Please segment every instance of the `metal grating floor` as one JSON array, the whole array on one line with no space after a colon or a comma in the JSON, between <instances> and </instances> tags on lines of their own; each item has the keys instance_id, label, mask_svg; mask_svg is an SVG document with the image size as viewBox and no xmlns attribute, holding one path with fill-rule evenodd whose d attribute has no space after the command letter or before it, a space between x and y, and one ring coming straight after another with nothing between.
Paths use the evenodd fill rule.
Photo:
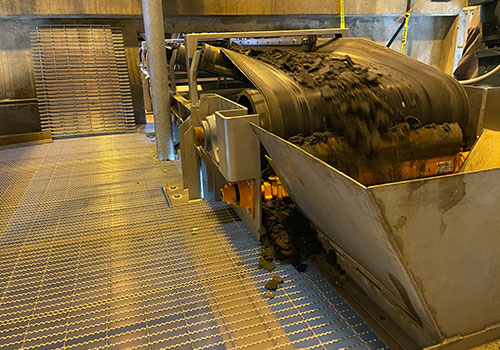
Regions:
<instances>
[{"instance_id":1,"label":"metal grating floor","mask_svg":"<svg viewBox=\"0 0 500 350\"><path fill-rule=\"evenodd\" d=\"M311 267L303 274L288 266L280 266L272 273L256 269L259 247L229 206L220 203L201 201L170 207L166 205L161 186L181 185L179 162L158 163L154 161L155 146L139 133L60 140L53 143L0 151L0 349L7 349L240 349L382 349L386 347L332 287ZM285 279L274 299L266 300L264 285L274 273Z\"/></svg>"}]
</instances>

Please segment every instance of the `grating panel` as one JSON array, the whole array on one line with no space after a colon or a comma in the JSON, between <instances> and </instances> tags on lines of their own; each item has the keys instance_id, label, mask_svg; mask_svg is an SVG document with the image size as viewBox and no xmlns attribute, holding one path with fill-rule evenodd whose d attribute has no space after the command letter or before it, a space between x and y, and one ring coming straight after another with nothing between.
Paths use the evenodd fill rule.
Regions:
<instances>
[{"instance_id":1,"label":"grating panel","mask_svg":"<svg viewBox=\"0 0 500 350\"><path fill-rule=\"evenodd\" d=\"M41 124L44 131L50 131L53 137L119 132L135 131L135 125L126 58L121 30L107 25L94 26L39 26L32 36L32 51L35 75L35 82L39 104Z\"/></svg>"},{"instance_id":2,"label":"grating panel","mask_svg":"<svg viewBox=\"0 0 500 350\"><path fill-rule=\"evenodd\" d=\"M284 276L285 282L271 301L264 298L264 285L273 274L256 269L260 248L229 206L220 203L199 201L167 208L161 187L179 182L179 162L158 163L154 161L154 147L142 133L58 140L54 143L0 151L0 213L9 210L11 214L0 216L3 224L0 241L0 348L47 349L224 349L228 348L255 349L381 349L386 347L350 307L312 267L304 275L289 266L279 266L274 273Z\"/></svg>"}]
</instances>

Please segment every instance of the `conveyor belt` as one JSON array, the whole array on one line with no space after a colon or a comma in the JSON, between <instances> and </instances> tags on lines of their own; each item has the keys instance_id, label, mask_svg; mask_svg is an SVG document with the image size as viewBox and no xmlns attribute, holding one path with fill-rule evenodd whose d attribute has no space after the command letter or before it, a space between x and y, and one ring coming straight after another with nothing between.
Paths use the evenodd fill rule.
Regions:
<instances>
[{"instance_id":1,"label":"conveyor belt","mask_svg":"<svg viewBox=\"0 0 500 350\"><path fill-rule=\"evenodd\" d=\"M242 73L262 95L259 112L260 126L278 136L287 139L297 134L310 135L314 132L328 130L347 136L352 143L358 146L374 137L373 133L377 130L382 134L395 125L402 123L409 117L415 118L423 124L455 122L464 130L470 127L466 92L456 80L440 71L364 38L340 38L319 45L317 50L305 53L285 48L261 47L254 49L235 46L222 49L208 45L204 46L200 68L221 75L228 74L234 77ZM370 151L368 145L364 145L365 151Z\"/></svg>"},{"instance_id":2,"label":"conveyor belt","mask_svg":"<svg viewBox=\"0 0 500 350\"><path fill-rule=\"evenodd\" d=\"M273 300L266 299L264 285L273 274L257 269L258 245L229 206L209 201L201 201L170 207L166 205L161 187L181 184L179 162L158 163L153 161L155 148L142 133L60 140L53 143L0 151L0 344L1 349L94 349L157 349L161 348L204 349L246 348L250 349L293 348L316 349L380 349L386 347L342 298L312 267L304 274L288 266L280 266L272 273L281 275L285 281Z\"/></svg>"}]
</instances>

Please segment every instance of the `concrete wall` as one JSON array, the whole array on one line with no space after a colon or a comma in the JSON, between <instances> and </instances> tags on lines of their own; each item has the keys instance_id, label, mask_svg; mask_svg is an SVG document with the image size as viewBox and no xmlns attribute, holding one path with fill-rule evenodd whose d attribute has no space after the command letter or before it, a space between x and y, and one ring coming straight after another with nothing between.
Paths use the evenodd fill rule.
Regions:
<instances>
[{"instance_id":1,"label":"concrete wall","mask_svg":"<svg viewBox=\"0 0 500 350\"><path fill-rule=\"evenodd\" d=\"M38 107L36 99L18 99L14 100L6 100L0 101L0 135L8 135L26 133L38 132L41 130Z\"/></svg>"},{"instance_id":2,"label":"concrete wall","mask_svg":"<svg viewBox=\"0 0 500 350\"><path fill-rule=\"evenodd\" d=\"M249 1L233 0L164 0L165 15L269 15L292 14L338 14L338 0L253 0ZM7 15L136 15L142 15L141 0L117 0L113 1L97 0L33 0L29 1L23 0L0 0L0 14ZM405 11L406 2L399 0L345 0L345 8L346 14L399 14ZM452 0L448 2L429 2L417 9L415 13L438 14L457 14L460 9L465 6L466 0Z\"/></svg>"},{"instance_id":3,"label":"concrete wall","mask_svg":"<svg viewBox=\"0 0 500 350\"><path fill-rule=\"evenodd\" d=\"M30 40L29 33L31 26L28 22L22 22L6 20L0 21L0 49L0 68L1 72L0 79L0 99L11 98L29 98L36 97L34 94L33 67L30 53Z\"/></svg>"},{"instance_id":4,"label":"concrete wall","mask_svg":"<svg viewBox=\"0 0 500 350\"><path fill-rule=\"evenodd\" d=\"M346 14L403 14L406 10L406 1L394 0L383 1L383 0L345 0L345 10ZM430 1L419 6L414 12L416 14L451 15L457 15L461 9L467 5L467 0L452 0L448 2L432 2ZM419 0L412 1L412 5L415 5L421 1Z\"/></svg>"},{"instance_id":5,"label":"concrete wall","mask_svg":"<svg viewBox=\"0 0 500 350\"><path fill-rule=\"evenodd\" d=\"M238 15L242 14L249 15L271 15L294 14L339 14L339 1L335 0L309 0L305 1L293 0L254 0L250 1L230 0L223 1L219 0L176 0L172 1L164 1L164 14L171 15ZM396 0L345 0L345 14L400 14L405 12L406 8L406 1ZM466 4L466 0L452 0L449 2L429 2L416 9L415 13L423 14L456 15Z\"/></svg>"},{"instance_id":6,"label":"concrete wall","mask_svg":"<svg viewBox=\"0 0 500 350\"><path fill-rule=\"evenodd\" d=\"M112 1L100 0L0 0L0 15L7 15L87 15L91 14L98 15L138 15L142 14L141 0L116 0Z\"/></svg>"},{"instance_id":7,"label":"concrete wall","mask_svg":"<svg viewBox=\"0 0 500 350\"><path fill-rule=\"evenodd\" d=\"M410 17L407 36L407 45L404 53L411 57L444 71L446 66L447 61L443 59L443 55L448 55L444 48L451 50L450 43L444 40L452 29L456 17L452 16L433 16L415 15ZM346 20L346 24L351 30L351 36L356 37L367 37L385 46L399 25L397 25L389 32L385 38L379 40L388 27L399 17L391 16L348 16ZM399 52L401 49L403 31L401 31L391 46L391 48Z\"/></svg>"}]
</instances>

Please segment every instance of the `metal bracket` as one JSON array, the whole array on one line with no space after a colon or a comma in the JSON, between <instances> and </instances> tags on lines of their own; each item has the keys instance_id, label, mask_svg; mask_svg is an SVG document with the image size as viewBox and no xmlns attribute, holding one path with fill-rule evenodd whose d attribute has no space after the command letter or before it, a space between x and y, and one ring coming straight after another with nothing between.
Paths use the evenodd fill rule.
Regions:
<instances>
[{"instance_id":1,"label":"metal bracket","mask_svg":"<svg viewBox=\"0 0 500 350\"><path fill-rule=\"evenodd\" d=\"M177 92L176 85L175 70L175 66L178 54L178 49L174 49L172 53L171 59L169 65L170 80L171 86L172 94L175 94Z\"/></svg>"},{"instance_id":2,"label":"metal bracket","mask_svg":"<svg viewBox=\"0 0 500 350\"><path fill-rule=\"evenodd\" d=\"M192 102L193 106L194 105L198 104L199 98L198 92L197 89L197 76L196 78L199 63L201 55L201 50L197 50L194 54L189 71L188 79L189 87L190 98Z\"/></svg>"},{"instance_id":3,"label":"metal bracket","mask_svg":"<svg viewBox=\"0 0 500 350\"><path fill-rule=\"evenodd\" d=\"M316 29L294 30L262 31L236 32L208 33L197 33L187 34L185 37L186 53L186 57L188 60L193 57L197 48L198 42L207 41L218 39L259 38L282 38L283 41L287 37L305 37L309 36L324 37L344 37L349 36L349 28L340 29L342 28L330 28L328 29Z\"/></svg>"}]
</instances>

